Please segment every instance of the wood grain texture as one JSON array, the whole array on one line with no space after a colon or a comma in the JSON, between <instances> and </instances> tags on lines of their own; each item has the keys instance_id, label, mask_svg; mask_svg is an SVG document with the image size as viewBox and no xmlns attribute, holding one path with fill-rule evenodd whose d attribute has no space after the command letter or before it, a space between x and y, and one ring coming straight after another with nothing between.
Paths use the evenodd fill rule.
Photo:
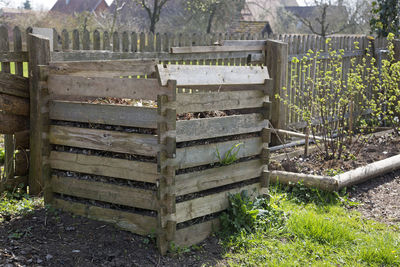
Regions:
<instances>
[{"instance_id":1,"label":"wood grain texture","mask_svg":"<svg viewBox=\"0 0 400 267\"><path fill-rule=\"evenodd\" d=\"M0 123L1 121L0 128L0 133L3 134L12 134L29 129L29 117L23 116L19 116L5 113L0 111Z\"/></svg>"},{"instance_id":2,"label":"wood grain texture","mask_svg":"<svg viewBox=\"0 0 400 267\"><path fill-rule=\"evenodd\" d=\"M136 233L142 235L146 235L151 233L156 230L157 226L156 218L112 209L97 207L98 206L87 205L75 202L71 202L60 199L54 199L54 206L63 210L77 215L86 217L92 219L114 224L122 229Z\"/></svg>"},{"instance_id":3,"label":"wood grain texture","mask_svg":"<svg viewBox=\"0 0 400 267\"><path fill-rule=\"evenodd\" d=\"M168 80L176 80L178 86L205 85L243 84L264 84L265 80L270 78L269 76L267 68L252 66L237 66L233 67L223 66L211 66L189 65L162 65L158 64L157 68L159 75L161 85L166 86Z\"/></svg>"},{"instance_id":4,"label":"wood grain texture","mask_svg":"<svg viewBox=\"0 0 400 267\"><path fill-rule=\"evenodd\" d=\"M220 228L220 221L218 218L203 223L195 224L190 226L176 231L174 243L179 246L186 246L188 247L200 243Z\"/></svg>"},{"instance_id":5,"label":"wood grain texture","mask_svg":"<svg viewBox=\"0 0 400 267\"><path fill-rule=\"evenodd\" d=\"M57 101L50 101L50 118L54 120L71 121L90 123L94 123L110 125L133 127L149 128L156 129L157 127L157 109L154 108L138 107L118 105L98 104L94 104L79 102Z\"/></svg>"},{"instance_id":6,"label":"wood grain texture","mask_svg":"<svg viewBox=\"0 0 400 267\"><path fill-rule=\"evenodd\" d=\"M252 138L242 139L231 141L201 145L183 148L178 148L176 151L176 158L173 160L178 169L188 168L191 167L209 164L212 163L219 162L217 155L217 148L222 158L233 146L241 143L239 151L237 155L238 159L245 157L254 156L260 154L262 149L262 141L261 137L254 137Z\"/></svg>"},{"instance_id":7,"label":"wood grain texture","mask_svg":"<svg viewBox=\"0 0 400 267\"><path fill-rule=\"evenodd\" d=\"M156 183L158 175L156 163L152 163L119 159L94 156L88 156L88 155L51 151L50 158L51 167L55 169L85 173L118 178L136 181L152 183Z\"/></svg>"},{"instance_id":8,"label":"wood grain texture","mask_svg":"<svg viewBox=\"0 0 400 267\"><path fill-rule=\"evenodd\" d=\"M140 79L118 78L92 77L85 77L62 75L49 75L48 81L49 93L54 95L65 96L101 97L113 97L124 98L139 99L156 100L158 94L164 93L165 94L171 94L164 88L160 87L156 79Z\"/></svg>"},{"instance_id":9,"label":"wood grain texture","mask_svg":"<svg viewBox=\"0 0 400 267\"><path fill-rule=\"evenodd\" d=\"M177 106L177 113L198 112L220 110L242 109L245 108L259 108L263 107L263 102L267 102L269 97L264 95L264 91L251 90L253 91L245 91L223 92L203 92L188 94L182 93L177 95L177 100L176 98Z\"/></svg>"},{"instance_id":10,"label":"wood grain texture","mask_svg":"<svg viewBox=\"0 0 400 267\"><path fill-rule=\"evenodd\" d=\"M158 205L155 191L146 190L142 189L116 185L99 182L85 180L81 180L69 177L65 177L51 176L51 186L53 191L61 194L95 200L105 202L121 205L146 209L149 210L157 210Z\"/></svg>"},{"instance_id":11,"label":"wood grain texture","mask_svg":"<svg viewBox=\"0 0 400 267\"><path fill-rule=\"evenodd\" d=\"M247 191L249 195L254 197L258 196L258 192L260 188L259 182L256 184L250 185L238 188L233 189L199 198L183 202L177 203L176 206L176 219L177 223L179 223L210 214L218 212L225 210L229 206L229 202L228 198L229 194L233 194L238 193L242 191Z\"/></svg>"},{"instance_id":12,"label":"wood grain texture","mask_svg":"<svg viewBox=\"0 0 400 267\"><path fill-rule=\"evenodd\" d=\"M29 61L27 52L7 52L1 51L0 54L0 62L27 62Z\"/></svg>"},{"instance_id":13,"label":"wood grain texture","mask_svg":"<svg viewBox=\"0 0 400 267\"><path fill-rule=\"evenodd\" d=\"M177 175L175 179L175 190L177 196L203 191L209 189L226 185L250 179L258 177L261 175L263 164L259 159L233 164L226 166L209 169L203 171L193 172Z\"/></svg>"},{"instance_id":14,"label":"wood grain texture","mask_svg":"<svg viewBox=\"0 0 400 267\"><path fill-rule=\"evenodd\" d=\"M16 96L27 98L29 98L29 79L10 74L8 73L0 72L0 93Z\"/></svg>"},{"instance_id":15,"label":"wood grain texture","mask_svg":"<svg viewBox=\"0 0 400 267\"><path fill-rule=\"evenodd\" d=\"M151 156L156 156L160 146L157 143L157 137L152 135L121 132L73 127L52 125L50 128L50 143L55 144L74 147L86 148L104 151Z\"/></svg>"},{"instance_id":16,"label":"wood grain texture","mask_svg":"<svg viewBox=\"0 0 400 267\"><path fill-rule=\"evenodd\" d=\"M257 132L268 125L268 121L264 119L261 114L252 113L254 114L239 115L200 119L176 121L177 142L181 142L205 139L226 136Z\"/></svg>"},{"instance_id":17,"label":"wood grain texture","mask_svg":"<svg viewBox=\"0 0 400 267\"><path fill-rule=\"evenodd\" d=\"M100 77L115 77L126 76L149 75L153 74L155 71L156 60L115 60L111 61L97 60L94 61L79 61L57 62L52 62L49 67L51 74L60 74L64 75L66 74L79 76Z\"/></svg>"},{"instance_id":18,"label":"wood grain texture","mask_svg":"<svg viewBox=\"0 0 400 267\"><path fill-rule=\"evenodd\" d=\"M247 51L260 51L264 49L266 47L263 45L256 45L246 46L236 45L233 45L229 46L197 46L177 47L173 47L169 50L172 54L193 53L205 53L222 52L226 52Z\"/></svg>"},{"instance_id":19,"label":"wood grain texture","mask_svg":"<svg viewBox=\"0 0 400 267\"><path fill-rule=\"evenodd\" d=\"M29 103L29 99L20 97L18 97L0 93L0 110L8 114L24 116L29 116L29 109L30 111Z\"/></svg>"}]
</instances>

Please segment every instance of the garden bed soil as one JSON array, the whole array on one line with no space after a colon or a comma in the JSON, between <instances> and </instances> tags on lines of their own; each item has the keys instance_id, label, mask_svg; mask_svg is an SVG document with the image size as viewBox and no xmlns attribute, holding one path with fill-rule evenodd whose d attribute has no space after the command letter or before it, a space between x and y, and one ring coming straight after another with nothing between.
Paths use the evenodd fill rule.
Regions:
<instances>
[{"instance_id":1,"label":"garden bed soil","mask_svg":"<svg viewBox=\"0 0 400 267\"><path fill-rule=\"evenodd\" d=\"M400 137L388 133L381 136L373 136L363 143L361 142L354 144L351 151L354 155L345 154L346 159L334 160L325 160L323 154L319 152L314 153L307 157L303 156L298 156L290 158L286 158L280 162L272 160L269 167L270 170L279 170L291 172L300 173L319 175L325 175L332 176L341 173L381 160L400 154ZM271 154L273 159L275 152Z\"/></svg>"},{"instance_id":2,"label":"garden bed soil","mask_svg":"<svg viewBox=\"0 0 400 267\"><path fill-rule=\"evenodd\" d=\"M7 266L182 266L223 265L222 258L222 249L216 237L211 237L186 253L180 252L170 253L164 257L160 256L152 238L139 236L132 233L120 230L108 224L91 220L78 216L74 216L64 212L46 211L42 208L25 217L9 218L0 224L0 266Z\"/></svg>"}]
</instances>

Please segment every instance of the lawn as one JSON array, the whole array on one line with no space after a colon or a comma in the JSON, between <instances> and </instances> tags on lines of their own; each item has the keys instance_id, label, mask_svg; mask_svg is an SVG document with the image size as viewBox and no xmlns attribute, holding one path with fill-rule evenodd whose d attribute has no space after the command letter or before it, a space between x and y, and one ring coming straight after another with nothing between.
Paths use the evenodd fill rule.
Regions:
<instances>
[{"instance_id":1,"label":"lawn","mask_svg":"<svg viewBox=\"0 0 400 267\"><path fill-rule=\"evenodd\" d=\"M275 187L271 187L271 197L266 207L269 211L267 218L257 218L255 225L256 230L249 232L243 231L226 238L223 244L228 251L224 256L229 264L233 266L400 266L400 225L394 226L388 226L375 221L363 219L356 211L350 211L345 206L358 204L349 201L345 195L341 196L333 194L324 193L316 190L309 190L301 186L297 186L293 189Z\"/></svg>"}]
</instances>

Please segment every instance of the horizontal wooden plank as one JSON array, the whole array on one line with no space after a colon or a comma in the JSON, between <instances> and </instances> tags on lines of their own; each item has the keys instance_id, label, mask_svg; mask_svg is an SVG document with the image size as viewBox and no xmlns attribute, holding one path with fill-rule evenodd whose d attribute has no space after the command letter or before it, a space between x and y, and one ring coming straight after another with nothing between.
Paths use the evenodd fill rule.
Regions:
<instances>
[{"instance_id":1,"label":"horizontal wooden plank","mask_svg":"<svg viewBox=\"0 0 400 267\"><path fill-rule=\"evenodd\" d=\"M265 80L270 78L266 67L254 66L213 66L191 65L164 65L158 64L157 68L159 75L161 85L166 86L168 80L176 80L178 86L205 85L244 84L264 84Z\"/></svg>"},{"instance_id":2,"label":"horizontal wooden plank","mask_svg":"<svg viewBox=\"0 0 400 267\"><path fill-rule=\"evenodd\" d=\"M250 46L263 46L265 50L266 40L223 40L222 43L223 46L245 46L243 47Z\"/></svg>"},{"instance_id":3,"label":"horizontal wooden plank","mask_svg":"<svg viewBox=\"0 0 400 267\"><path fill-rule=\"evenodd\" d=\"M203 54L195 54L191 53L183 54L172 54L168 52L141 52L137 53L125 52L99 51L69 51L65 52L52 52L51 57L52 61L81 61L104 60L140 59L145 60L151 59L155 59L159 61L190 61L197 60L218 59L229 58L242 59L247 60L248 56L253 57L253 55L261 55L261 53L259 52L237 51L239 52L219 52Z\"/></svg>"},{"instance_id":4,"label":"horizontal wooden plank","mask_svg":"<svg viewBox=\"0 0 400 267\"><path fill-rule=\"evenodd\" d=\"M220 228L220 222L219 218L217 218L212 220L205 222L197 224L181 229L177 230L175 236L174 243L179 246L184 246L188 247L199 243L203 241L208 237L214 232Z\"/></svg>"},{"instance_id":5,"label":"horizontal wooden plank","mask_svg":"<svg viewBox=\"0 0 400 267\"><path fill-rule=\"evenodd\" d=\"M157 167L156 163L143 162L95 156L91 156L80 154L52 151L50 155L50 160L51 168L60 170L77 172L118 178L141 182L156 183L158 176Z\"/></svg>"},{"instance_id":6,"label":"horizontal wooden plank","mask_svg":"<svg viewBox=\"0 0 400 267\"><path fill-rule=\"evenodd\" d=\"M29 99L10 95L0 93L0 110L8 114L25 116L29 116L30 109L29 108Z\"/></svg>"},{"instance_id":7,"label":"horizontal wooden plank","mask_svg":"<svg viewBox=\"0 0 400 267\"><path fill-rule=\"evenodd\" d=\"M0 52L0 62L28 62L29 60L28 56L28 52L22 51L24 52L6 52L2 51L4 52Z\"/></svg>"},{"instance_id":8,"label":"horizontal wooden plank","mask_svg":"<svg viewBox=\"0 0 400 267\"><path fill-rule=\"evenodd\" d=\"M52 204L57 208L61 209L67 212L92 219L114 224L122 229L138 234L142 235L146 235L156 231L157 227L157 221L155 217L145 216L133 213L116 210L94 206L75 202L71 202L56 198Z\"/></svg>"},{"instance_id":9,"label":"horizontal wooden plank","mask_svg":"<svg viewBox=\"0 0 400 267\"><path fill-rule=\"evenodd\" d=\"M193 172L177 175L175 179L175 191L177 196L203 191L209 189L226 185L262 176L261 175L263 165L260 159L256 159L250 161L238 163L226 166L204 170L204 171Z\"/></svg>"},{"instance_id":10,"label":"horizontal wooden plank","mask_svg":"<svg viewBox=\"0 0 400 267\"><path fill-rule=\"evenodd\" d=\"M156 100L158 94L164 94L171 95L171 91L166 88L161 87L156 79L141 79L94 77L86 77L63 75L48 75L48 86L50 95L67 96L98 97L112 97L136 99Z\"/></svg>"},{"instance_id":11,"label":"horizontal wooden plank","mask_svg":"<svg viewBox=\"0 0 400 267\"><path fill-rule=\"evenodd\" d=\"M198 46L176 47L171 47L169 51L173 54L192 53L207 53L222 52L226 52L247 51L262 51L265 49L265 45L258 45L246 46L236 45L233 45L229 46Z\"/></svg>"},{"instance_id":12,"label":"horizontal wooden plank","mask_svg":"<svg viewBox=\"0 0 400 267\"><path fill-rule=\"evenodd\" d=\"M157 108L138 107L119 105L95 104L79 102L57 101L50 101L50 118L54 120L70 121L101 124L122 126L133 127L148 128L157 129Z\"/></svg>"},{"instance_id":13,"label":"horizontal wooden plank","mask_svg":"<svg viewBox=\"0 0 400 267\"><path fill-rule=\"evenodd\" d=\"M250 196L256 197L260 188L259 182L256 184L250 185L238 188L233 189L199 198L183 202L177 203L176 206L176 222L179 223L190 220L207 215L225 210L229 206L228 195L238 193L246 190Z\"/></svg>"},{"instance_id":14,"label":"horizontal wooden plank","mask_svg":"<svg viewBox=\"0 0 400 267\"><path fill-rule=\"evenodd\" d=\"M159 150L159 146L157 140L157 136L144 134L130 133L93 129L63 126L58 126L52 125L50 128L50 138L49 136L50 143L60 145L83 148L122 153L133 154L148 156L156 156Z\"/></svg>"},{"instance_id":15,"label":"horizontal wooden plank","mask_svg":"<svg viewBox=\"0 0 400 267\"><path fill-rule=\"evenodd\" d=\"M99 182L75 179L76 178L52 176L51 179L51 185L53 192L82 198L89 199L111 203L121 205L140 208L150 210L157 210L158 206L156 191L146 190L142 189L116 185Z\"/></svg>"},{"instance_id":16,"label":"horizontal wooden plank","mask_svg":"<svg viewBox=\"0 0 400 267\"><path fill-rule=\"evenodd\" d=\"M196 85L184 86L186 85L176 87L180 88L196 90L197 90L201 92L218 91L216 92L231 91L245 91L256 90L260 91L265 90L267 95L269 93L265 89L265 85L263 84L247 84L245 85Z\"/></svg>"},{"instance_id":17,"label":"horizontal wooden plank","mask_svg":"<svg viewBox=\"0 0 400 267\"><path fill-rule=\"evenodd\" d=\"M263 102L267 102L269 98L263 91L235 91L231 92L196 92L191 94L181 93L177 94L176 103L177 113L196 112L208 111L221 110L242 109L247 108L258 108L263 107Z\"/></svg>"},{"instance_id":18,"label":"horizontal wooden plank","mask_svg":"<svg viewBox=\"0 0 400 267\"><path fill-rule=\"evenodd\" d=\"M261 153L262 147L262 142L261 137L255 137L251 138L237 140L215 143L205 145L201 145L183 148L176 149L176 157L173 161L173 164L179 169L187 168L197 166L209 164L218 162L219 160L216 153L217 148L222 158L234 145L241 143L239 151L237 155L238 160L240 158L258 155Z\"/></svg>"},{"instance_id":19,"label":"horizontal wooden plank","mask_svg":"<svg viewBox=\"0 0 400 267\"><path fill-rule=\"evenodd\" d=\"M176 121L176 135L177 133L176 141L181 142L227 136L261 131L261 129L267 127L268 121L263 118L262 114L254 113L250 114L221 117L198 119Z\"/></svg>"},{"instance_id":20,"label":"horizontal wooden plank","mask_svg":"<svg viewBox=\"0 0 400 267\"><path fill-rule=\"evenodd\" d=\"M29 118L30 117L7 114L4 112L0 111L0 134L12 134L29 129Z\"/></svg>"},{"instance_id":21,"label":"horizontal wooden plank","mask_svg":"<svg viewBox=\"0 0 400 267\"><path fill-rule=\"evenodd\" d=\"M148 75L152 75L155 71L156 60L114 60L112 61L98 60L95 61L79 61L57 62L51 62L49 66L49 70L50 74L65 74L81 76L100 77L114 77L127 76Z\"/></svg>"},{"instance_id":22,"label":"horizontal wooden plank","mask_svg":"<svg viewBox=\"0 0 400 267\"><path fill-rule=\"evenodd\" d=\"M29 98L29 79L22 77L14 75L8 73L0 72L0 93L16 96L22 97Z\"/></svg>"}]
</instances>

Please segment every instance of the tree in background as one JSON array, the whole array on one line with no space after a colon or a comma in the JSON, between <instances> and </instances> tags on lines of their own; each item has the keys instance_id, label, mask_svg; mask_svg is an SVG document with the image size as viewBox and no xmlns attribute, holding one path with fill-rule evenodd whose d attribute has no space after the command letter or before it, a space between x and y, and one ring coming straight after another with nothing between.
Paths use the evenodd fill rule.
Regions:
<instances>
[{"instance_id":1,"label":"tree in background","mask_svg":"<svg viewBox=\"0 0 400 267\"><path fill-rule=\"evenodd\" d=\"M26 0L23 4L23 8L27 10L31 10L32 9L31 6L30 0Z\"/></svg>"},{"instance_id":2,"label":"tree in background","mask_svg":"<svg viewBox=\"0 0 400 267\"><path fill-rule=\"evenodd\" d=\"M160 19L160 15L163 8L168 1L169 0L136 0L139 1L142 6L145 10L147 14L150 21L150 25L149 30L150 32L155 33L156 28L156 24L158 23Z\"/></svg>"},{"instance_id":3,"label":"tree in background","mask_svg":"<svg viewBox=\"0 0 400 267\"><path fill-rule=\"evenodd\" d=\"M191 15L191 19L195 21L200 26L205 24L205 29L206 33L210 33L218 28L224 28L225 24L229 24L233 19L237 18L244 6L245 2L244 0L188 0L185 4L185 8Z\"/></svg>"},{"instance_id":4,"label":"tree in background","mask_svg":"<svg viewBox=\"0 0 400 267\"><path fill-rule=\"evenodd\" d=\"M372 11L373 17L370 21L371 31L377 33L378 37L387 37L389 33L394 33L397 37L400 32L400 2L397 0L377 0L372 2Z\"/></svg>"}]
</instances>

